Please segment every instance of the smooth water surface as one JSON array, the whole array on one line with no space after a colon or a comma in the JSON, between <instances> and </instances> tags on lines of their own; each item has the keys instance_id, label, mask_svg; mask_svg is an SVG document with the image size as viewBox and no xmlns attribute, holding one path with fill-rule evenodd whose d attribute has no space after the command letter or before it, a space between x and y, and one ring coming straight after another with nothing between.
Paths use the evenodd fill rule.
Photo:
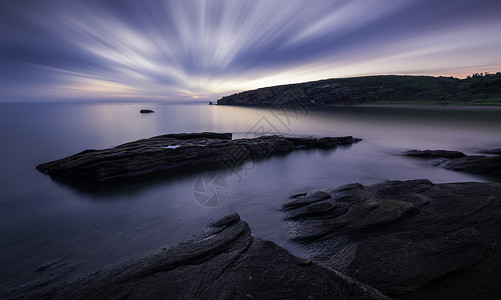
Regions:
<instances>
[{"instance_id":1,"label":"smooth water surface","mask_svg":"<svg viewBox=\"0 0 501 300\"><path fill-rule=\"evenodd\" d=\"M487 181L493 179L442 169L425 160L414 159L398 155L403 151L413 149L438 149L457 150L472 154L482 149L501 148L501 110L407 109L403 108L335 107L286 111L278 109L213 106L202 104L50 104L0 104L0 159L1 171L0 216L0 281L4 287L28 283L54 275L53 280L66 280L122 260L173 244L200 230L209 222L236 211L249 223L254 235L272 241L300 256L303 250L287 240L286 225L279 210L292 194L357 182L368 184L386 180L400 180L426 178L436 182ZM235 138L277 133L286 135L339 136L350 135L364 139L361 143L332 150L304 150L246 165L243 169L229 169L203 174L211 178L218 174L229 187L221 205L210 208L200 205L193 196L194 184L201 174L197 173L132 184L97 194L76 190L53 181L47 176L36 171L35 165L86 150L105 148L138 139L168 133L203 131L233 132ZM141 108L156 110L154 114L138 114Z\"/></svg>"}]
</instances>

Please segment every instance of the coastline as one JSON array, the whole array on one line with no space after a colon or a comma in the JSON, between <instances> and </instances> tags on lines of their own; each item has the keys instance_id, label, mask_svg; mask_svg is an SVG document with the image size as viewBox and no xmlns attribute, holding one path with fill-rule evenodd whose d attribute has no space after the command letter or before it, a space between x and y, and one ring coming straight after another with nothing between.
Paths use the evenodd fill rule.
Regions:
<instances>
[{"instance_id":1,"label":"coastline","mask_svg":"<svg viewBox=\"0 0 501 300\"><path fill-rule=\"evenodd\" d=\"M424 109L433 109L454 110L501 110L501 106L488 106L470 105L472 106L466 105L430 105L408 104L362 104L358 105L354 105L354 107L380 108L384 107L393 108L401 108Z\"/></svg>"},{"instance_id":2,"label":"coastline","mask_svg":"<svg viewBox=\"0 0 501 300\"><path fill-rule=\"evenodd\" d=\"M306 107L311 108L336 107L346 108L349 107L358 108L398 108L421 109L429 109L452 110L501 110L501 106L497 106L467 105L434 105L422 104L424 105L416 104L359 104L355 105L310 105ZM239 107L260 108L266 108L273 107L273 105L261 104L216 104L213 106L235 106Z\"/></svg>"}]
</instances>

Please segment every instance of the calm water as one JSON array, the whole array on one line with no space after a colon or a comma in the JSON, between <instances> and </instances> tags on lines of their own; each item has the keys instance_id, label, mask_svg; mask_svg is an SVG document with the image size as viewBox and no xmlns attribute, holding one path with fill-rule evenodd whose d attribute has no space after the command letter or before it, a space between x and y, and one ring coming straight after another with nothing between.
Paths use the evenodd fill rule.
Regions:
<instances>
[{"instance_id":1,"label":"calm water","mask_svg":"<svg viewBox=\"0 0 501 300\"><path fill-rule=\"evenodd\" d=\"M327 108L286 114L282 111L254 108L209 106L204 104L174 105L150 104L0 104L0 163L1 167L0 218L0 281L4 287L30 282L38 277L59 274L56 280L66 280L109 264L175 243L200 230L207 223L232 212L237 212L248 222L256 236L271 240L300 256L302 250L289 242L279 209L291 194L357 182L367 184L392 179L427 178L435 182L486 181L490 179L433 167L429 162L398 156L401 151L412 149L448 149L474 153L480 149L501 147L501 110L442 110L382 108ZM301 151L249 165L243 170L223 170L218 173L228 184L228 193L223 204L213 208L203 207L196 202L193 193L194 183L201 174L194 174L128 186L97 194L85 193L60 184L35 170L37 164L56 159L90 148L106 148L137 139L168 133L202 131L233 132L235 137L251 137L264 132L295 135L332 136L352 135L364 139L359 144L330 151ZM141 108L154 109L154 114L138 114Z\"/></svg>"}]
</instances>

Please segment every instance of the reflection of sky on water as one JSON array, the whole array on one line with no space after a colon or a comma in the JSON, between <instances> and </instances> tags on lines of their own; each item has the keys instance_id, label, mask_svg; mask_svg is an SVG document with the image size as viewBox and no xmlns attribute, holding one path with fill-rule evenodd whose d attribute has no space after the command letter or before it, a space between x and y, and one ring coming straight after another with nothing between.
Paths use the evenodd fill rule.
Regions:
<instances>
[{"instance_id":1,"label":"reflection of sky on water","mask_svg":"<svg viewBox=\"0 0 501 300\"><path fill-rule=\"evenodd\" d=\"M0 198L0 263L3 267L0 274L0 282L26 281L41 264L56 259L81 263L75 273L87 272L104 265L170 244L198 231L209 222L232 212L238 212L250 225L255 235L273 241L297 254L302 251L288 241L279 207L293 194L357 182L368 184L389 179L427 178L435 182L482 181L486 178L434 167L431 162L399 156L400 151L411 149L443 149L473 152L483 148L501 148L501 111L412 110L384 108L335 108L309 111L307 115L291 119L289 132L268 109L201 105L113 104L0 104L0 140L5 141L0 149L0 172L2 192ZM209 209L198 204L193 196L194 183L199 173L142 182L134 182L101 194L83 193L52 180L34 169L37 164L56 159L90 148L99 149L138 139L167 133L212 131L237 133L236 138L248 135L251 128L264 117L284 134L330 136L351 135L365 139L358 144L329 151L322 150L300 151L251 164L248 170L241 173L220 172L228 185L228 194L222 205ZM140 114L139 109L154 109L154 114Z\"/></svg>"}]
</instances>

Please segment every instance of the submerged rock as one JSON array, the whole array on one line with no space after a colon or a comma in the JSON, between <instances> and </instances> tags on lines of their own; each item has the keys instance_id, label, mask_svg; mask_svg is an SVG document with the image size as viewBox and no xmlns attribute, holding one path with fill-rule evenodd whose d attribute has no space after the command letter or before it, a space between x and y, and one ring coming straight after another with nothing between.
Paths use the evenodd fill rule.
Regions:
<instances>
[{"instance_id":1,"label":"submerged rock","mask_svg":"<svg viewBox=\"0 0 501 300\"><path fill-rule=\"evenodd\" d=\"M501 148L496 148L498 149L491 149L483 150L479 151L482 153L489 154L501 155Z\"/></svg>"},{"instance_id":2,"label":"submerged rock","mask_svg":"<svg viewBox=\"0 0 501 300\"><path fill-rule=\"evenodd\" d=\"M154 113L154 111L152 110L146 109L142 109L141 108L140 113Z\"/></svg>"},{"instance_id":3,"label":"submerged rock","mask_svg":"<svg viewBox=\"0 0 501 300\"><path fill-rule=\"evenodd\" d=\"M501 156L485 156L481 155L477 156L468 156L461 152L456 151L438 150L413 150L404 152L404 155L409 156L427 158L440 158L449 159L441 165L447 169L484 175L501 176ZM500 149L495 149L488 152L494 154Z\"/></svg>"},{"instance_id":4,"label":"submerged rock","mask_svg":"<svg viewBox=\"0 0 501 300\"><path fill-rule=\"evenodd\" d=\"M453 170L479 174L486 175L501 176L501 156L469 156L452 160L444 164L445 168Z\"/></svg>"},{"instance_id":5,"label":"submerged rock","mask_svg":"<svg viewBox=\"0 0 501 300\"><path fill-rule=\"evenodd\" d=\"M501 252L498 248L501 240L501 184L491 183L464 183L434 184L426 179L405 181L390 181L368 186L353 184L296 197L283 206L284 215L290 222L290 237L307 248L313 261L330 267L378 289L389 296L401 298L497 298L501 297Z\"/></svg>"},{"instance_id":6,"label":"submerged rock","mask_svg":"<svg viewBox=\"0 0 501 300\"><path fill-rule=\"evenodd\" d=\"M467 155L462 152L457 151L437 150L411 150L403 153L405 154L403 155L409 156L427 158L457 158L464 157Z\"/></svg>"},{"instance_id":7,"label":"submerged rock","mask_svg":"<svg viewBox=\"0 0 501 300\"><path fill-rule=\"evenodd\" d=\"M42 291L38 290L26 291L13 297L47 299L225 299L389 299L378 291L324 266L292 255L272 242L253 237L247 223L241 220L237 214L233 214L209 225L205 230L189 239L168 249L159 250L143 257L104 269L76 281Z\"/></svg>"},{"instance_id":8,"label":"submerged rock","mask_svg":"<svg viewBox=\"0 0 501 300\"><path fill-rule=\"evenodd\" d=\"M192 133L170 134L140 140L124 144L113 148L101 150L86 150L77 154L58 160L38 165L38 170L60 180L65 180L69 182L84 182L94 184L113 182L155 174L171 174L186 171L203 170L220 167L235 168L250 160L257 160L276 155L285 154L297 149L326 148L334 148L340 145L356 143L360 140L352 137L300 138L277 136L266 136L250 139L242 139L232 140L232 133L207 133Z\"/></svg>"}]
</instances>

